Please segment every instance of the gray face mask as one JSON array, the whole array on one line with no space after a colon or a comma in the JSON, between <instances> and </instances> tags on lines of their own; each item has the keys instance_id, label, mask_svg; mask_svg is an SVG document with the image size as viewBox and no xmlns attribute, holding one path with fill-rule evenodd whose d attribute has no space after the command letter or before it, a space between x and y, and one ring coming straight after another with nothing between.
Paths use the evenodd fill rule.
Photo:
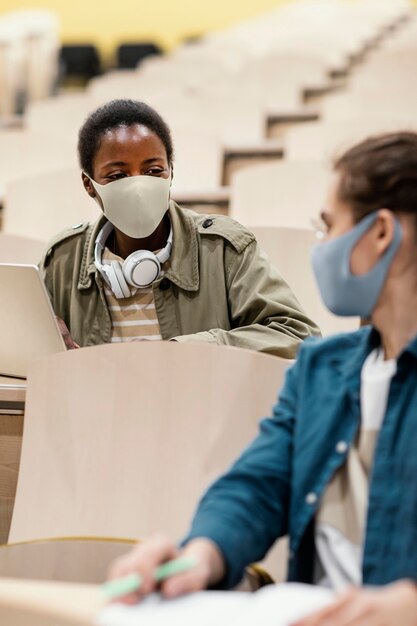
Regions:
<instances>
[{"instance_id":1,"label":"gray face mask","mask_svg":"<svg viewBox=\"0 0 417 626\"><path fill-rule=\"evenodd\" d=\"M392 242L382 257L368 273L358 276L351 273L350 268L350 261L352 252L355 246L376 221L378 216L377 211L365 217L351 230L346 234L326 242L317 244L312 250L312 266L322 299L327 308L333 313L340 316L358 316L366 318L370 316L376 305L392 262L402 240L402 229L398 220L394 217L394 234Z\"/></svg>"},{"instance_id":2,"label":"gray face mask","mask_svg":"<svg viewBox=\"0 0 417 626\"><path fill-rule=\"evenodd\" d=\"M146 238L154 232L161 222L168 208L171 180L171 176L167 179L159 177L143 175L125 177L105 185L101 185L90 178L92 184L102 203L104 214L113 225L128 236L137 239ZM95 198L99 204L99 199Z\"/></svg>"}]
</instances>

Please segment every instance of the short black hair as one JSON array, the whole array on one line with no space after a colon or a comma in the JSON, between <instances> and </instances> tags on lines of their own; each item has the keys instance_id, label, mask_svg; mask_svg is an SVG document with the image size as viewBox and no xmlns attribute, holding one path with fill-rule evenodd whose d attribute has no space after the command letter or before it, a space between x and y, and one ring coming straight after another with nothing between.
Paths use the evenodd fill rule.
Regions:
<instances>
[{"instance_id":1,"label":"short black hair","mask_svg":"<svg viewBox=\"0 0 417 626\"><path fill-rule=\"evenodd\" d=\"M90 114L85 121L79 132L78 143L78 151L80 166L89 176L93 176L93 163L95 155L100 146L103 135L111 129L124 126L143 125L156 134L165 146L168 161L171 165L173 158L173 145L169 127L159 114L151 107L143 102L127 99L115 99L101 106Z\"/></svg>"}]
</instances>

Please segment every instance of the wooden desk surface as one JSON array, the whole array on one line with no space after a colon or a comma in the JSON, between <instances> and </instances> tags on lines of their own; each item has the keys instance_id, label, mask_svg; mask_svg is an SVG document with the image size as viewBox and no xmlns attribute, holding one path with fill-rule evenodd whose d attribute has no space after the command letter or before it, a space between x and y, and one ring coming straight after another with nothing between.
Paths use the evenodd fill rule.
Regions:
<instances>
[{"instance_id":1,"label":"wooden desk surface","mask_svg":"<svg viewBox=\"0 0 417 626\"><path fill-rule=\"evenodd\" d=\"M24 404L26 395L26 391L27 381L24 379L0 376L0 408L8 403Z\"/></svg>"},{"instance_id":2,"label":"wooden desk surface","mask_svg":"<svg viewBox=\"0 0 417 626\"><path fill-rule=\"evenodd\" d=\"M42 624L65 626L84 626L93 624L94 618L103 605L103 599L101 595L99 586L51 582L9 579L5 578L0 581L0 623L7 624L6 618L18 626L28 626Z\"/></svg>"},{"instance_id":3,"label":"wooden desk surface","mask_svg":"<svg viewBox=\"0 0 417 626\"><path fill-rule=\"evenodd\" d=\"M7 541L13 509L20 461L26 393L26 380L0 376L0 544Z\"/></svg>"}]
</instances>

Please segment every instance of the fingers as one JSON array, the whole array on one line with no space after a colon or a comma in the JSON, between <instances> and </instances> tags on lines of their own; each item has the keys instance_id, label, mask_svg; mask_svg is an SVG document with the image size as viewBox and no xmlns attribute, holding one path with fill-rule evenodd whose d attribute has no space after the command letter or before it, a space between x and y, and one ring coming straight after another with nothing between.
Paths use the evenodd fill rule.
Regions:
<instances>
[{"instance_id":1,"label":"fingers","mask_svg":"<svg viewBox=\"0 0 417 626\"><path fill-rule=\"evenodd\" d=\"M137 545L127 554L116 560L111 567L108 574L108 579L117 579L135 573L141 577L142 583L138 592L122 598L119 600L128 603L134 602L154 591L156 584L153 575L157 566L167 561L178 557L178 550L172 541L166 537L161 535L154 535L145 542Z\"/></svg>"},{"instance_id":2,"label":"fingers","mask_svg":"<svg viewBox=\"0 0 417 626\"><path fill-rule=\"evenodd\" d=\"M65 323L62 319L57 316L56 317L57 323L62 336L66 347L70 350L73 349L77 349L81 347L73 340L67 327Z\"/></svg>"},{"instance_id":3,"label":"fingers","mask_svg":"<svg viewBox=\"0 0 417 626\"><path fill-rule=\"evenodd\" d=\"M194 540L180 551L171 540L162 535L154 535L145 542L137 545L126 555L116 560L109 571L108 578L113 579L122 578L131 574L138 574L142 580L141 586L137 593L127 595L120 600L126 603L136 602L156 589L158 583L155 580L155 571L158 566L179 557L191 557L196 564L190 569L169 577L160 584L160 590L166 597L173 598L188 593L201 590L222 579L225 572L224 560L218 548L210 540L200 539Z\"/></svg>"},{"instance_id":4,"label":"fingers","mask_svg":"<svg viewBox=\"0 0 417 626\"><path fill-rule=\"evenodd\" d=\"M196 565L191 569L187 571L168 578L161 584L161 590L164 595L169 598L177 597L188 593L200 591L208 587L211 572L208 559L202 554L197 554L200 550L191 544L183 550L181 556L192 556L196 558Z\"/></svg>"},{"instance_id":5,"label":"fingers","mask_svg":"<svg viewBox=\"0 0 417 626\"><path fill-rule=\"evenodd\" d=\"M296 622L291 626L326 626L330 622L332 626L337 626L338 624L337 620L343 610L350 605L356 597L358 590L354 588L344 593L336 602Z\"/></svg>"},{"instance_id":6,"label":"fingers","mask_svg":"<svg viewBox=\"0 0 417 626\"><path fill-rule=\"evenodd\" d=\"M185 594L202 590L206 588L206 577L201 568L196 567L190 572L176 575L169 578L161 584L161 590L164 595L169 598L177 597Z\"/></svg>"},{"instance_id":7,"label":"fingers","mask_svg":"<svg viewBox=\"0 0 417 626\"><path fill-rule=\"evenodd\" d=\"M192 569L177 575L169 578L163 582L161 589L162 593L167 597L173 598L184 594L203 590L220 582L225 577L225 564L223 556L216 544L205 538L198 538L192 540L184 549L181 554L183 557L191 557L196 563Z\"/></svg>"},{"instance_id":8,"label":"fingers","mask_svg":"<svg viewBox=\"0 0 417 626\"><path fill-rule=\"evenodd\" d=\"M379 588L354 589L346 594L337 602L323 611L319 612L305 620L300 620L299 625L306 626L389 626L396 624L403 626L417 626L417 590L414 584L407 581L402 581L398 583Z\"/></svg>"}]
</instances>

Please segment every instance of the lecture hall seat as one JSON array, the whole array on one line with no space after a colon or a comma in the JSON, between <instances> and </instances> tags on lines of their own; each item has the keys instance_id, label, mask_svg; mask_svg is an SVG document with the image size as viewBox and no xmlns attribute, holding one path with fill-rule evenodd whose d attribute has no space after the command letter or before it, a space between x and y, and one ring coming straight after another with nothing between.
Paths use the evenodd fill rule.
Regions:
<instances>
[{"instance_id":1,"label":"lecture hall seat","mask_svg":"<svg viewBox=\"0 0 417 626\"><path fill-rule=\"evenodd\" d=\"M269 414L290 361L251 351L192 342L135 342L81 349L39 360L29 372L23 443L17 492L8 542L69 536L141 538L158 529L165 531L178 540L186 530L198 500L205 488L225 470L257 433L259 419ZM275 577L282 579L284 562L275 556L267 561L267 570ZM278 553L282 555L286 548L279 543Z\"/></svg>"}]
</instances>

